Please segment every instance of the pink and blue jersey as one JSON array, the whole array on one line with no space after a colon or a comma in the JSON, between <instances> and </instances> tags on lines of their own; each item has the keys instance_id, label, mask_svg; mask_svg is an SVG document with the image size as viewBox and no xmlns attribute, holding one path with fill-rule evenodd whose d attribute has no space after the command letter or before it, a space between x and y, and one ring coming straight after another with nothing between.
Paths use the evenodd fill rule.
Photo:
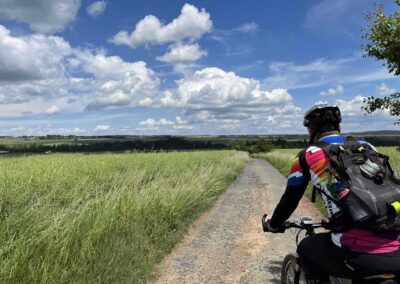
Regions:
<instances>
[{"instance_id":1,"label":"pink and blue jersey","mask_svg":"<svg viewBox=\"0 0 400 284\"><path fill-rule=\"evenodd\" d=\"M289 217L293 208L297 207L299 195L302 195L309 181L315 186L319 188L326 194L332 196L327 188L328 182L328 173L327 169L330 162L329 158L320 147L311 146L299 155L305 155L305 160L309 169L307 173L304 173L297 157L294 162L288 177L287 189L282 199L286 201L282 202L289 204L287 211L283 207L278 209L279 203L275 215L281 215L283 219ZM400 250L400 232L386 233L376 233L366 230L355 228L344 232L338 233L331 233L333 243L340 247L345 247L355 252L374 254L379 254L392 252ZM329 217L342 210L322 193L321 197L327 210ZM345 137L338 135L331 135L320 140L323 142L341 144L345 143ZM276 225L285 220L273 216L272 220L274 220ZM296 199L295 202L289 199ZM290 192L297 191L297 193Z\"/></svg>"}]
</instances>

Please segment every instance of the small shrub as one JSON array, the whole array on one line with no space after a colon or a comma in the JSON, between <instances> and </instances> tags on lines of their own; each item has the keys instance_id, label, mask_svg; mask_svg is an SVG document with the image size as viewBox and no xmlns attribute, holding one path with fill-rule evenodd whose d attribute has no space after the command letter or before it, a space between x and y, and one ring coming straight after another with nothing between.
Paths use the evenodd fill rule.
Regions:
<instances>
[{"instance_id":1,"label":"small shrub","mask_svg":"<svg viewBox=\"0 0 400 284\"><path fill-rule=\"evenodd\" d=\"M264 153L271 152L273 149L273 145L271 141L266 139L262 138L254 145L250 147L249 152L252 153Z\"/></svg>"}]
</instances>

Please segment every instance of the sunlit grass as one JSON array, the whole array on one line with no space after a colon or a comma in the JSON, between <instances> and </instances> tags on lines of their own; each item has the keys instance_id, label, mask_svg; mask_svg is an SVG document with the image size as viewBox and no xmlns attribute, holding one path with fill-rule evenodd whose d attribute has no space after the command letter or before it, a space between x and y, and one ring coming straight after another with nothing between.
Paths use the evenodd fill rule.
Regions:
<instances>
[{"instance_id":1,"label":"sunlit grass","mask_svg":"<svg viewBox=\"0 0 400 284\"><path fill-rule=\"evenodd\" d=\"M393 169L398 177L399 177L400 173L400 151L397 150L396 147L379 147L379 149L378 149L381 153L389 156L390 157L389 161Z\"/></svg>"},{"instance_id":2,"label":"sunlit grass","mask_svg":"<svg viewBox=\"0 0 400 284\"><path fill-rule=\"evenodd\" d=\"M110 154L84 155L74 154L4 158L0 160L0 283L144 283L154 272L155 264L163 258L184 235L188 227L200 213L209 208L241 170L248 158L245 153L231 151L140 154Z\"/></svg>"}]
</instances>

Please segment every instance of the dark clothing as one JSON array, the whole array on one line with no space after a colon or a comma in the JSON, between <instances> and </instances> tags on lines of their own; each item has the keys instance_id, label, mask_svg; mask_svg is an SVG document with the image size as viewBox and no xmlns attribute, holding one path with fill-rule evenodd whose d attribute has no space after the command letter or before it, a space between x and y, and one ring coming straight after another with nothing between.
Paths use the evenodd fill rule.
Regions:
<instances>
[{"instance_id":1,"label":"dark clothing","mask_svg":"<svg viewBox=\"0 0 400 284\"><path fill-rule=\"evenodd\" d=\"M400 232L380 234L365 230L353 228L339 232L325 233L307 237L299 245L298 252L307 278L316 280L321 277L322 281L328 272L332 276L345 278L354 277L359 278L363 272L378 270L377 272L400 272ZM286 189L272 216L269 224L273 228L279 228L290 216L294 212L310 181L327 195L331 195L327 189L328 179L327 170L330 160L321 148L311 145L299 153L290 171ZM329 216L333 216L340 213L341 209L325 196L321 195ZM345 137L338 135L330 135L319 140L326 143L342 144L345 142ZM346 261L357 270L353 272L344 262ZM364 140L359 142L366 143Z\"/></svg>"},{"instance_id":2,"label":"dark clothing","mask_svg":"<svg viewBox=\"0 0 400 284\"><path fill-rule=\"evenodd\" d=\"M303 270L308 279L318 280L323 283L329 281L328 275L342 278L357 279L361 279L367 276L378 274L389 273L400 275L400 271L398 263L400 263L400 252L396 252L384 254L372 254L356 253L344 248L337 247L332 241L329 233L321 233L304 238L300 243L297 250Z\"/></svg>"}]
</instances>

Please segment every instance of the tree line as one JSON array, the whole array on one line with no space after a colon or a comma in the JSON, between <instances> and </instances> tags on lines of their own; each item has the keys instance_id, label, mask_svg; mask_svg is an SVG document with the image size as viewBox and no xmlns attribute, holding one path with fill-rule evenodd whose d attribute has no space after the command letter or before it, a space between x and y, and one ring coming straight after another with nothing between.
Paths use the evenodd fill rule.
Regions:
<instances>
[{"instance_id":1,"label":"tree line","mask_svg":"<svg viewBox=\"0 0 400 284\"><path fill-rule=\"evenodd\" d=\"M309 145L309 141L304 137L287 139L284 137L275 137L261 138L247 137L227 139L219 139L213 138L209 140L192 140L186 137L176 137L172 136L163 138L118 140L106 141L100 140L96 142L44 144L34 142L27 144L0 145L0 151L8 151L12 153L34 153L67 152L75 153L94 152L103 152L112 151L119 152L132 151L139 152L162 151L197 150L224 150L229 149L249 152L254 153L268 152L278 148L303 148ZM376 146L399 146L400 141L399 136L380 136L375 135L363 137L367 141Z\"/></svg>"},{"instance_id":2,"label":"tree line","mask_svg":"<svg viewBox=\"0 0 400 284\"><path fill-rule=\"evenodd\" d=\"M283 138L271 139L273 138L249 139L244 138L236 139L222 139L219 142L218 139L206 140L193 140L183 137L167 137L165 138L124 140L104 141L85 143L68 143L46 144L37 143L33 142L28 144L0 145L0 151L8 151L12 153L39 153L62 152L69 152L73 153L82 152L102 152L113 151L117 152L132 151L140 152L159 151L192 150L223 150L230 149L242 151L247 151L251 153L268 152L275 148L298 148L305 147L307 143L306 139L292 140L287 140Z\"/></svg>"},{"instance_id":3,"label":"tree line","mask_svg":"<svg viewBox=\"0 0 400 284\"><path fill-rule=\"evenodd\" d=\"M152 141L148 141L137 139L138 140L115 141L103 141L84 144L74 144L70 143L50 145L45 145L33 143L22 145L4 145L0 146L0 150L9 151L13 153L34 153L57 152L99 152L114 151L118 152L127 151L160 151L183 150L204 150L208 149L217 150L226 149L226 145L222 143L212 143L209 141L192 141L179 137L169 137L171 138L160 139Z\"/></svg>"}]
</instances>

